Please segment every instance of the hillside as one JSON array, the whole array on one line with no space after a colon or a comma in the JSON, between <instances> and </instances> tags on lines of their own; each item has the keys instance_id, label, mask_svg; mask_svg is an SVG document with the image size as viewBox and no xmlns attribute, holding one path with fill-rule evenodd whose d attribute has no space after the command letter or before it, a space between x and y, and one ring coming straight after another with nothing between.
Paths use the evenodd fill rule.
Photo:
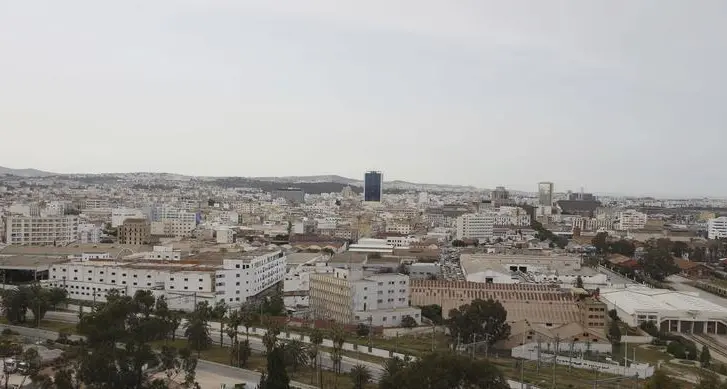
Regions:
<instances>
[{"instance_id":1,"label":"hillside","mask_svg":"<svg viewBox=\"0 0 727 389\"><path fill-rule=\"evenodd\" d=\"M0 175L12 175L22 177L44 177L56 175L55 173L47 172L29 168L21 169L14 169L0 166Z\"/></svg>"}]
</instances>

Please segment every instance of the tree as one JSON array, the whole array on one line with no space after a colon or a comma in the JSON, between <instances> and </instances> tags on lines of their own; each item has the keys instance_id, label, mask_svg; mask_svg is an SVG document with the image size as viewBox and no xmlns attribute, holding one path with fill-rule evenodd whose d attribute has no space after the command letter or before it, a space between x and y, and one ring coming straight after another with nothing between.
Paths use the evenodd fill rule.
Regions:
<instances>
[{"instance_id":1,"label":"tree","mask_svg":"<svg viewBox=\"0 0 727 389\"><path fill-rule=\"evenodd\" d=\"M703 345L701 353L699 358L702 367L705 368L709 367L711 362L711 357L709 349L706 345Z\"/></svg>"},{"instance_id":2,"label":"tree","mask_svg":"<svg viewBox=\"0 0 727 389\"><path fill-rule=\"evenodd\" d=\"M620 321L620 319L618 315L618 311L616 309L612 309L608 311L608 315L611 320L614 321Z\"/></svg>"},{"instance_id":3,"label":"tree","mask_svg":"<svg viewBox=\"0 0 727 389\"><path fill-rule=\"evenodd\" d=\"M620 239L620 240L612 242L608 245L607 251L614 254L618 254L623 255L629 257L633 256L636 248L634 244L628 240Z\"/></svg>"},{"instance_id":4,"label":"tree","mask_svg":"<svg viewBox=\"0 0 727 389\"><path fill-rule=\"evenodd\" d=\"M678 381L668 376L664 370L658 368L654 373L646 382L644 389L662 389L666 388L673 389L680 389L681 386Z\"/></svg>"},{"instance_id":5,"label":"tree","mask_svg":"<svg viewBox=\"0 0 727 389\"><path fill-rule=\"evenodd\" d=\"M265 299L262 304L262 314L270 316L284 316L286 312L285 307L284 301L280 293L275 293L275 294Z\"/></svg>"},{"instance_id":6,"label":"tree","mask_svg":"<svg viewBox=\"0 0 727 389\"><path fill-rule=\"evenodd\" d=\"M464 241L460 240L453 240L451 244L452 244L453 247L466 247L466 243Z\"/></svg>"},{"instance_id":7,"label":"tree","mask_svg":"<svg viewBox=\"0 0 727 389\"><path fill-rule=\"evenodd\" d=\"M439 325L443 323L442 311L442 307L435 304L433 305L420 306L422 316L430 320L435 324Z\"/></svg>"},{"instance_id":8,"label":"tree","mask_svg":"<svg viewBox=\"0 0 727 389\"><path fill-rule=\"evenodd\" d=\"M308 353L307 346L302 342L298 340L292 340L284 344L283 347L285 363L286 367L291 367L294 372L296 372L300 366L303 366L307 364L309 355Z\"/></svg>"},{"instance_id":9,"label":"tree","mask_svg":"<svg viewBox=\"0 0 727 389\"><path fill-rule=\"evenodd\" d=\"M314 328L310 335L310 341L311 345L309 348L309 358L312 363L314 371L318 369L318 356L320 347L323 342L323 334L321 330L317 328Z\"/></svg>"},{"instance_id":10,"label":"tree","mask_svg":"<svg viewBox=\"0 0 727 389\"><path fill-rule=\"evenodd\" d=\"M394 358L387 361L382 375L379 382L379 389L414 389L423 388L438 389L461 388L484 389L506 389L510 387L499 370L487 360L471 359L467 357L445 352L427 354L412 362Z\"/></svg>"},{"instance_id":11,"label":"tree","mask_svg":"<svg viewBox=\"0 0 727 389\"><path fill-rule=\"evenodd\" d=\"M37 349L35 348L29 348L22 354L21 361L25 364L25 368L21 371L23 378L19 387L23 387L26 380L30 377L33 382L40 372L42 361Z\"/></svg>"},{"instance_id":12,"label":"tree","mask_svg":"<svg viewBox=\"0 0 727 389\"><path fill-rule=\"evenodd\" d=\"M246 339L249 340L249 329L252 328L258 318L255 313L249 310L245 309L240 311L241 318L242 324L245 328L246 332Z\"/></svg>"},{"instance_id":13,"label":"tree","mask_svg":"<svg viewBox=\"0 0 727 389\"><path fill-rule=\"evenodd\" d=\"M401 322L401 326L404 328L412 328L417 327L418 324L414 318L408 315L407 315L402 318Z\"/></svg>"},{"instance_id":14,"label":"tree","mask_svg":"<svg viewBox=\"0 0 727 389\"><path fill-rule=\"evenodd\" d=\"M151 380L151 371L144 367L151 366L159 366L164 358L153 351L152 346L153 341L165 338L168 329L162 318L149 314L153 302L146 293L137 293L132 297L120 294L118 290L112 290L107 294L105 303L100 303L93 312L84 314L78 325L79 333L85 336L85 344L77 349L74 359L78 361L78 369L70 374L64 372L65 378L72 377L80 378L85 387L109 389L144 389L164 387L164 380ZM195 387L196 358L191 357L189 350L185 348L179 351L180 364L185 372L185 387Z\"/></svg>"},{"instance_id":15,"label":"tree","mask_svg":"<svg viewBox=\"0 0 727 389\"><path fill-rule=\"evenodd\" d=\"M357 364L350 370L349 375L353 384L354 389L364 389L367 384L371 381L372 376L370 370L366 367L360 364Z\"/></svg>"},{"instance_id":16,"label":"tree","mask_svg":"<svg viewBox=\"0 0 727 389\"><path fill-rule=\"evenodd\" d=\"M26 292L26 287L20 287L16 289L5 289L0 292L2 296L2 307L4 315L10 324L16 325L25 323L27 318L27 312L29 304L28 294Z\"/></svg>"},{"instance_id":17,"label":"tree","mask_svg":"<svg viewBox=\"0 0 727 389\"><path fill-rule=\"evenodd\" d=\"M575 282L575 287L578 288L582 289L584 285L583 284L583 280L581 276L579 275L578 275Z\"/></svg>"},{"instance_id":18,"label":"tree","mask_svg":"<svg viewBox=\"0 0 727 389\"><path fill-rule=\"evenodd\" d=\"M247 340L241 341L235 340L235 344L234 342L231 353L236 357L237 365L239 367L245 367L249 358L252 353L250 342Z\"/></svg>"},{"instance_id":19,"label":"tree","mask_svg":"<svg viewBox=\"0 0 727 389\"><path fill-rule=\"evenodd\" d=\"M608 330L607 337L612 344L612 345L616 345L620 344L621 340L621 332L617 321L612 320L610 323L609 329Z\"/></svg>"},{"instance_id":20,"label":"tree","mask_svg":"<svg viewBox=\"0 0 727 389\"><path fill-rule=\"evenodd\" d=\"M643 257L640 262L644 273L649 277L660 282L670 275L676 274L680 271L679 267L675 264L674 259L669 251L669 249L661 246L658 240L655 246L653 242L647 247Z\"/></svg>"},{"instance_id":21,"label":"tree","mask_svg":"<svg viewBox=\"0 0 727 389\"><path fill-rule=\"evenodd\" d=\"M599 232L591 241L591 243L596 249L599 254L606 254L608 250L608 244L607 239L609 234L605 232Z\"/></svg>"},{"instance_id":22,"label":"tree","mask_svg":"<svg viewBox=\"0 0 727 389\"><path fill-rule=\"evenodd\" d=\"M491 345L500 340L507 339L510 334L510 327L507 323L507 313L501 303L492 299L485 300L479 299L475 299L470 304L466 304L450 311L447 325L452 336L456 338L458 337L467 342L479 340L485 340Z\"/></svg>"},{"instance_id":23,"label":"tree","mask_svg":"<svg viewBox=\"0 0 727 389\"><path fill-rule=\"evenodd\" d=\"M369 335L370 331L370 327L364 323L359 323L356 328L356 335L360 337L365 337Z\"/></svg>"},{"instance_id":24,"label":"tree","mask_svg":"<svg viewBox=\"0 0 727 389\"><path fill-rule=\"evenodd\" d=\"M345 334L343 330L340 326L334 326L332 334L333 348L330 354L330 358L332 362L333 368L335 374L334 379L334 387L337 387L337 382L338 376L341 372L342 362L342 355L343 345L345 342Z\"/></svg>"},{"instance_id":25,"label":"tree","mask_svg":"<svg viewBox=\"0 0 727 389\"><path fill-rule=\"evenodd\" d=\"M264 389L289 389L290 379L285 368L284 352L281 346L275 346L267 355L267 368L265 374L262 376L259 388Z\"/></svg>"},{"instance_id":26,"label":"tree","mask_svg":"<svg viewBox=\"0 0 727 389\"><path fill-rule=\"evenodd\" d=\"M68 293L66 289L58 287L53 287L48 290L48 295L49 303L55 311L58 305L65 303L68 299Z\"/></svg>"},{"instance_id":27,"label":"tree","mask_svg":"<svg viewBox=\"0 0 727 389\"><path fill-rule=\"evenodd\" d=\"M201 303L198 303L194 312L192 312L185 325L185 336L187 337L190 347L197 352L198 358L200 355L202 350L206 349L211 343L209 323L208 324L210 312L205 301Z\"/></svg>"}]
</instances>

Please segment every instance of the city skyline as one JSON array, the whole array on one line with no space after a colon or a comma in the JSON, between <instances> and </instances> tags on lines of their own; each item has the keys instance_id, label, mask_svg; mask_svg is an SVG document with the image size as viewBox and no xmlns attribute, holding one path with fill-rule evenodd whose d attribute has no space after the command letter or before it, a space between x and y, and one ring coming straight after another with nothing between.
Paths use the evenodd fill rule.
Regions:
<instances>
[{"instance_id":1,"label":"city skyline","mask_svg":"<svg viewBox=\"0 0 727 389\"><path fill-rule=\"evenodd\" d=\"M551 181L562 189L586 187L589 192L675 196L727 196L719 147L726 142L725 115L719 103L727 98L723 72L727 59L722 18L727 9L723 2L686 3L676 0L596 3L565 1L558 7L534 1L500 2L373 1L343 5L329 0L276 2L215 0L203 3L162 1L109 4L76 0L67 2L33 1L9 3L0 14L0 126L0 138L6 146L0 158L1 166L30 167L62 173L87 172L152 171L204 176L274 176L332 174L359 178L365 170L381 170L390 178L414 182L533 189L538 181Z\"/></svg>"}]
</instances>

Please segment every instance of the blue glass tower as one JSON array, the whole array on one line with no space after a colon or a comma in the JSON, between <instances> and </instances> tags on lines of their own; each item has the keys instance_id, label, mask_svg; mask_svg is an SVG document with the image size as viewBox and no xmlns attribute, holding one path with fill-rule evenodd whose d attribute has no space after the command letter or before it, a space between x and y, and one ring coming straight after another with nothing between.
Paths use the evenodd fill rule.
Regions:
<instances>
[{"instance_id":1,"label":"blue glass tower","mask_svg":"<svg viewBox=\"0 0 727 389\"><path fill-rule=\"evenodd\" d=\"M382 190L383 176L381 172L377 171L370 171L365 173L364 180L364 201L369 202L380 202L382 198Z\"/></svg>"}]
</instances>

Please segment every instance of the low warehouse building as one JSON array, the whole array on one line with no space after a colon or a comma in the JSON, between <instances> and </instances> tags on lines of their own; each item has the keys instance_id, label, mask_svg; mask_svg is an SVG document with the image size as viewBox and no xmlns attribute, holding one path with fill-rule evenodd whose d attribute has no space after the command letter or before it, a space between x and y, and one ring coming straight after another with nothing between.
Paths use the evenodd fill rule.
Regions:
<instances>
[{"instance_id":1,"label":"low warehouse building","mask_svg":"<svg viewBox=\"0 0 727 389\"><path fill-rule=\"evenodd\" d=\"M648 321L652 321L664 332L727 334L727 308L721 306L699 297L698 293L679 292L662 289L652 289L640 286L620 289L601 290L600 299L611 309L615 309L622 321L632 326L637 326Z\"/></svg>"}]
</instances>

